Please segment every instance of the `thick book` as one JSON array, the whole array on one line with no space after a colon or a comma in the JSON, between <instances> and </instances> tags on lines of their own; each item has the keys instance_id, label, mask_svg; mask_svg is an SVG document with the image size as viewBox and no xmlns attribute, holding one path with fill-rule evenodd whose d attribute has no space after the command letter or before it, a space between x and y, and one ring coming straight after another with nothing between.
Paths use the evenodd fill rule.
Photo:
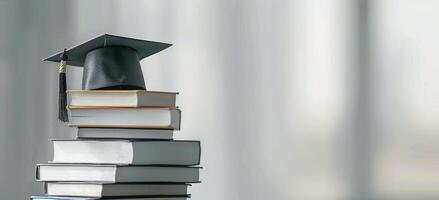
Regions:
<instances>
[{"instance_id":1,"label":"thick book","mask_svg":"<svg viewBox=\"0 0 439 200\"><path fill-rule=\"evenodd\" d=\"M165 140L169 140L173 139L173 130L163 129L148 129L126 128L125 129L119 128L78 128L76 134L76 138L83 139L93 139L97 138L106 139L148 139Z\"/></svg>"},{"instance_id":2,"label":"thick book","mask_svg":"<svg viewBox=\"0 0 439 200\"><path fill-rule=\"evenodd\" d=\"M186 200L190 197L189 195L183 196L171 196L163 197L165 196L147 197L123 197L117 198L119 197L113 198L103 198L87 197L83 197L63 196L56 196L42 195L40 196L31 196L31 200L96 200L100 199L123 200Z\"/></svg>"},{"instance_id":3,"label":"thick book","mask_svg":"<svg viewBox=\"0 0 439 200\"><path fill-rule=\"evenodd\" d=\"M145 184L141 183L135 184L116 184L84 182L45 182L45 195L68 196L75 196L98 197L119 197L142 196L154 196L187 195L187 184Z\"/></svg>"},{"instance_id":4,"label":"thick book","mask_svg":"<svg viewBox=\"0 0 439 200\"><path fill-rule=\"evenodd\" d=\"M36 170L36 178L38 181L55 182L90 182L113 183L191 183L195 183L199 182L199 167L166 166L151 166L129 165L107 165L77 164L38 164Z\"/></svg>"},{"instance_id":5,"label":"thick book","mask_svg":"<svg viewBox=\"0 0 439 200\"><path fill-rule=\"evenodd\" d=\"M142 90L71 90L67 91L69 98L69 105L74 106L92 106L115 107L140 107L144 106L167 107L175 107L176 101L176 95L179 93L171 92L150 91Z\"/></svg>"},{"instance_id":6,"label":"thick book","mask_svg":"<svg viewBox=\"0 0 439 200\"><path fill-rule=\"evenodd\" d=\"M176 108L146 107L132 108L104 107L79 107L69 106L70 114L70 126L78 127L111 128L137 128L160 129L165 129L180 130L180 119L181 111Z\"/></svg>"},{"instance_id":7,"label":"thick book","mask_svg":"<svg viewBox=\"0 0 439 200\"><path fill-rule=\"evenodd\" d=\"M145 165L180 165L184 166L197 165L200 163L200 159L201 149L199 141L187 141L183 140L173 141L149 140L64 140L53 140L54 154L53 163L82 163L105 164L122 164Z\"/></svg>"}]
</instances>

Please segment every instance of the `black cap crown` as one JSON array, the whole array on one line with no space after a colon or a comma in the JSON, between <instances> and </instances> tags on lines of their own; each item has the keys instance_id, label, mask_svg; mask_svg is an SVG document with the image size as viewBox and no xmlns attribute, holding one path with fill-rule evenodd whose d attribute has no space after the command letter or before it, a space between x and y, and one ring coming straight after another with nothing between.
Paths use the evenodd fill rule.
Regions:
<instances>
[{"instance_id":1,"label":"black cap crown","mask_svg":"<svg viewBox=\"0 0 439 200\"><path fill-rule=\"evenodd\" d=\"M68 57L67 64L70 66L84 67L82 89L86 90L107 89L146 89L141 67L139 61L146 57L150 56L163 50L171 46L171 44L149 41L104 34L77 46L70 48L65 52ZM43 60L46 61L60 62L63 52L60 52Z\"/></svg>"}]
</instances>

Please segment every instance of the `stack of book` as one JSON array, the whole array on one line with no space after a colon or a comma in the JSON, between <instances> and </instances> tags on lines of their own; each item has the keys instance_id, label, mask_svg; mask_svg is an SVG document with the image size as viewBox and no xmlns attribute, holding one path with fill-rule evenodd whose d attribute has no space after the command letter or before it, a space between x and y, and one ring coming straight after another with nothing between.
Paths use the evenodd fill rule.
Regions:
<instances>
[{"instance_id":1,"label":"stack of book","mask_svg":"<svg viewBox=\"0 0 439 200\"><path fill-rule=\"evenodd\" d=\"M191 183L199 183L199 169L201 149L199 141L191 141L173 140L174 130L180 130L181 112L175 104L177 93L143 91L139 90L80 90L76 91L68 91L69 98L70 126L77 128L76 140L52 140L54 152L53 160L47 164L37 164L36 175L37 180L44 182L44 189L45 195L31 197L35 200L48 199L115 199L182 200L187 199L189 195L187 190Z\"/></svg>"}]
</instances>

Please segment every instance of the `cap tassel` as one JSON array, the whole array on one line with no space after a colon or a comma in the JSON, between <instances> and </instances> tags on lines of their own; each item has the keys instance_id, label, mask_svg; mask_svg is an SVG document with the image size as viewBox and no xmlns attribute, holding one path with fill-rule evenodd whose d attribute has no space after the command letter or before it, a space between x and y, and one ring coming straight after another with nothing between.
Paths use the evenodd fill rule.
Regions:
<instances>
[{"instance_id":1,"label":"cap tassel","mask_svg":"<svg viewBox=\"0 0 439 200\"><path fill-rule=\"evenodd\" d=\"M66 76L66 69L68 57L67 56L66 49L64 49L64 53L61 55L61 59L59 67L59 112L58 117L60 121L64 122L68 122L67 100L67 96L66 89L67 91Z\"/></svg>"}]
</instances>

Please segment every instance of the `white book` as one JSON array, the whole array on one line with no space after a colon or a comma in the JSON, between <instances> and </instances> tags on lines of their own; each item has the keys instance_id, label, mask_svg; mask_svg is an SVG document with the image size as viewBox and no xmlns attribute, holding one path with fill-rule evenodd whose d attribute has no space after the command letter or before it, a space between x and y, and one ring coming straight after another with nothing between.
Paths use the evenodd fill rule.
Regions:
<instances>
[{"instance_id":1,"label":"white book","mask_svg":"<svg viewBox=\"0 0 439 200\"><path fill-rule=\"evenodd\" d=\"M134 141L124 140L53 140L54 154L53 163L87 163L110 164L126 164L149 165L181 165L185 166L194 165L198 165L200 162L201 147L199 141L172 141L150 140L138 140Z\"/></svg>"},{"instance_id":2,"label":"white book","mask_svg":"<svg viewBox=\"0 0 439 200\"><path fill-rule=\"evenodd\" d=\"M111 139L119 138L130 139L154 139L169 140L173 139L173 130L163 129L145 129L127 128L123 129L119 128L78 128L76 133L76 137L80 139L92 139L96 138Z\"/></svg>"},{"instance_id":3,"label":"white book","mask_svg":"<svg viewBox=\"0 0 439 200\"><path fill-rule=\"evenodd\" d=\"M45 195L72 196L100 197L118 197L141 196L162 196L166 195L171 196L181 195L179 196L187 195L187 184L145 184L141 183L137 184L112 184L104 183L82 182L45 182Z\"/></svg>"},{"instance_id":4,"label":"white book","mask_svg":"<svg viewBox=\"0 0 439 200\"><path fill-rule=\"evenodd\" d=\"M176 101L176 95L179 93L169 92L150 91L142 90L71 90L67 91L69 98L69 106L94 106L115 107L140 107L145 106L168 107L175 107Z\"/></svg>"},{"instance_id":5,"label":"white book","mask_svg":"<svg viewBox=\"0 0 439 200\"><path fill-rule=\"evenodd\" d=\"M119 128L139 128L162 129L167 129L180 130L180 118L181 113L179 109L175 108L154 108L150 107L128 108L114 108L92 107L83 108L75 107L69 107L70 111L70 126L78 127Z\"/></svg>"},{"instance_id":6,"label":"white book","mask_svg":"<svg viewBox=\"0 0 439 200\"><path fill-rule=\"evenodd\" d=\"M38 181L55 182L90 182L113 183L140 183L138 182L147 183L147 182L154 183L159 183L163 182L170 183L195 183L199 182L199 168L197 167L160 166L150 166L108 165L75 164L74 164L39 164L36 169L36 177Z\"/></svg>"}]
</instances>

